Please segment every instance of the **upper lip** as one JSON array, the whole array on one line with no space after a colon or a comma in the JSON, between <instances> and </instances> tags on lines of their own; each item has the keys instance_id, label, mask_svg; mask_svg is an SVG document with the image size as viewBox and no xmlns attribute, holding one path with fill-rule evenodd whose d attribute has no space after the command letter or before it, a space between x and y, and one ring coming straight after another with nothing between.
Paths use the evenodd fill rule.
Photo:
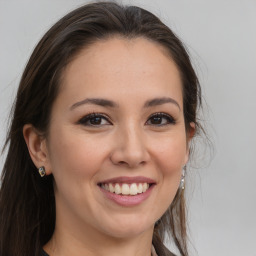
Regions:
<instances>
[{"instance_id":1,"label":"upper lip","mask_svg":"<svg viewBox=\"0 0 256 256\"><path fill-rule=\"evenodd\" d=\"M113 183L125 183L129 184L134 183L150 183L148 184L156 183L156 181L150 178L142 176L129 177L127 176L121 176L119 177L115 177L110 179L104 180L98 183L98 184Z\"/></svg>"}]
</instances>

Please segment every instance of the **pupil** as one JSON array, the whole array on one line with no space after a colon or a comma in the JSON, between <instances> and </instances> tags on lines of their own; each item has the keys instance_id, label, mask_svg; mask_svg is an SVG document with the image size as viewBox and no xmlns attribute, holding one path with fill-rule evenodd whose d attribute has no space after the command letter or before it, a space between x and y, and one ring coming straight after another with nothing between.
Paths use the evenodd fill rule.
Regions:
<instances>
[{"instance_id":1,"label":"pupil","mask_svg":"<svg viewBox=\"0 0 256 256\"><path fill-rule=\"evenodd\" d=\"M95 117L91 119L91 124L95 124L96 125L101 123L101 117Z\"/></svg>"},{"instance_id":2,"label":"pupil","mask_svg":"<svg viewBox=\"0 0 256 256\"><path fill-rule=\"evenodd\" d=\"M153 117L153 123L156 124L161 124L161 117Z\"/></svg>"}]
</instances>

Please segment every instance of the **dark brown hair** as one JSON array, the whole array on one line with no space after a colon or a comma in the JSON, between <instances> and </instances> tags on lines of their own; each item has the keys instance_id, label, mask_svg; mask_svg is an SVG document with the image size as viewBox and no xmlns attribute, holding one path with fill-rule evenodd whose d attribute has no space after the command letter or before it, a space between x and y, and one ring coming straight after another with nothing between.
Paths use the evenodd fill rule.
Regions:
<instances>
[{"instance_id":1,"label":"dark brown hair","mask_svg":"<svg viewBox=\"0 0 256 256\"><path fill-rule=\"evenodd\" d=\"M31 124L45 135L48 129L52 105L58 94L62 73L67 64L83 49L98 40L103 40L115 36L119 36L129 39L142 37L152 41L165 48L178 67L182 81L185 127L189 132L190 122L194 122L198 132L199 124L197 118L197 109L201 102L201 93L199 84L188 55L182 43L172 31L155 16L151 13L141 8L133 6L123 6L113 2L98 2L85 5L69 13L56 23L43 37L34 50L28 62L21 79L15 103L13 108L12 119L5 145L8 151L2 174L2 183L0 193L0 255L9 256L14 256L40 255L40 249L52 236L55 225L55 202L52 176L41 179L30 157L24 140L22 131L25 124ZM163 242L166 232L169 232L181 255L188 256L187 243L184 192L179 189L172 204L161 219L157 223L154 230L153 243L159 256L173 255L165 249Z\"/></svg>"}]
</instances>

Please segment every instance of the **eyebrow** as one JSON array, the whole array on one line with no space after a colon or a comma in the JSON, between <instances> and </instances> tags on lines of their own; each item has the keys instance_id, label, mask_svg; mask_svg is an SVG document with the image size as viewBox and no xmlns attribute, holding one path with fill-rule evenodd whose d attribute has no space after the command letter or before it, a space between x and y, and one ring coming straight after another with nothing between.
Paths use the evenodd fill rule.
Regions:
<instances>
[{"instance_id":1,"label":"eyebrow","mask_svg":"<svg viewBox=\"0 0 256 256\"><path fill-rule=\"evenodd\" d=\"M74 104L70 107L70 110L72 110L77 107L85 104L92 104L101 106L106 107L119 107L117 106L119 105L114 102L110 100L99 98L87 98Z\"/></svg>"},{"instance_id":2,"label":"eyebrow","mask_svg":"<svg viewBox=\"0 0 256 256\"><path fill-rule=\"evenodd\" d=\"M114 107L118 107L120 106L116 103L110 100L99 98L87 98L74 104L70 107L70 110L72 110L75 108L85 104L90 104L97 105L105 107L109 107L114 108ZM171 103L175 105L180 109L181 109L180 106L177 101L171 98L167 97L163 97L161 98L156 98L146 101L143 107L146 108L161 105L168 103Z\"/></svg>"},{"instance_id":3,"label":"eyebrow","mask_svg":"<svg viewBox=\"0 0 256 256\"><path fill-rule=\"evenodd\" d=\"M144 105L144 108L149 107L160 105L167 104L165 103L170 103L175 104L181 111L181 108L177 101L172 98L168 97L164 97L160 98L157 98L146 101Z\"/></svg>"}]
</instances>

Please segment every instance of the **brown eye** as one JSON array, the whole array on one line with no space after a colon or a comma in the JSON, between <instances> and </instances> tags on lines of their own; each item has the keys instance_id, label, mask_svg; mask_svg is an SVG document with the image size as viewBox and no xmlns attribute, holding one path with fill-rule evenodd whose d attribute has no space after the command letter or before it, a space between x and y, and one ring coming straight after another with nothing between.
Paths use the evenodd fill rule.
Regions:
<instances>
[{"instance_id":1,"label":"brown eye","mask_svg":"<svg viewBox=\"0 0 256 256\"><path fill-rule=\"evenodd\" d=\"M86 115L86 116L79 120L79 124L81 124L87 126L98 126L107 125L111 124L105 116L101 114L97 114L93 113L93 114Z\"/></svg>"},{"instance_id":2,"label":"brown eye","mask_svg":"<svg viewBox=\"0 0 256 256\"><path fill-rule=\"evenodd\" d=\"M157 124L158 125L162 123L162 119L164 118L157 116L153 117L151 119L151 124Z\"/></svg>"},{"instance_id":3,"label":"brown eye","mask_svg":"<svg viewBox=\"0 0 256 256\"><path fill-rule=\"evenodd\" d=\"M175 124L175 120L170 115L163 113L159 113L151 115L147 122L145 123L149 125L161 126L171 124Z\"/></svg>"},{"instance_id":4,"label":"brown eye","mask_svg":"<svg viewBox=\"0 0 256 256\"><path fill-rule=\"evenodd\" d=\"M102 121L102 118L100 117L95 116L97 117L93 117L88 120L90 123L90 124L95 125L100 125Z\"/></svg>"}]
</instances>

